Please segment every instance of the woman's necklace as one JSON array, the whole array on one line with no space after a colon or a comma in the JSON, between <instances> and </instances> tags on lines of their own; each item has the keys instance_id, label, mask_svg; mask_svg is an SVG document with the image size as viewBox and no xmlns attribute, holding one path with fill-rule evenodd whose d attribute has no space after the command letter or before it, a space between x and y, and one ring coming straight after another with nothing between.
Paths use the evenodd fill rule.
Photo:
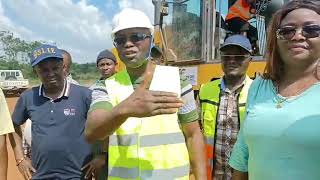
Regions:
<instances>
[{"instance_id":1,"label":"woman's necklace","mask_svg":"<svg viewBox=\"0 0 320 180\"><path fill-rule=\"evenodd\" d=\"M296 91L296 92L290 94L295 94L295 96L291 96L285 97L280 94L279 85L279 84L275 86L276 100L276 108L278 109L283 107L283 103L289 100L290 99L294 100L301 96L302 92L310 88L313 85L307 84L313 80L308 80L310 81L307 81L303 87Z\"/></svg>"},{"instance_id":2,"label":"woman's necklace","mask_svg":"<svg viewBox=\"0 0 320 180\"><path fill-rule=\"evenodd\" d=\"M277 94L277 97L276 102L277 100L276 104L276 108L278 109L283 107L283 103L287 101L291 98L295 98L293 99L298 98L296 96L284 97L279 94Z\"/></svg>"},{"instance_id":3,"label":"woman's necklace","mask_svg":"<svg viewBox=\"0 0 320 180\"><path fill-rule=\"evenodd\" d=\"M315 78L310 78L304 81L303 87L302 85L298 90L290 94L294 94L296 96L291 96L285 97L280 94L279 86L278 82L277 85L275 86L276 102L276 108L278 108L278 109L283 107L283 103L289 100L289 99L294 100L301 96L302 96L303 91L307 90L308 89L314 84L320 80L319 74L320 74L318 71L320 68L320 57L317 61L316 67L313 73L313 76L314 74Z\"/></svg>"},{"instance_id":4,"label":"woman's necklace","mask_svg":"<svg viewBox=\"0 0 320 180\"><path fill-rule=\"evenodd\" d=\"M276 108L278 109L283 107L283 103L287 101L289 98L290 97L284 97L280 95L279 90L279 85L277 85L275 89L276 91Z\"/></svg>"}]
</instances>

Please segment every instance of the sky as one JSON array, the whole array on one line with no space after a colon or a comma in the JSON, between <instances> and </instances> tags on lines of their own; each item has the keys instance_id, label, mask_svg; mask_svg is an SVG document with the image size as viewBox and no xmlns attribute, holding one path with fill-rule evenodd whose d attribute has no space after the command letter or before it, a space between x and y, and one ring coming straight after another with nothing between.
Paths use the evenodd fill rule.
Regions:
<instances>
[{"instance_id":1,"label":"sky","mask_svg":"<svg viewBox=\"0 0 320 180\"><path fill-rule=\"evenodd\" d=\"M95 62L98 53L103 50L113 48L111 37L112 19L122 9L128 7L139 9L146 13L153 23L154 7L151 0L0 0L0 31L10 31L15 36L27 41L43 41L57 46L70 52L74 61L80 63ZM188 11L199 15L200 9L200 0L191 0L187 2L188 6ZM222 7L222 11L224 15L227 10L226 3ZM217 2L217 8L219 7Z\"/></svg>"},{"instance_id":2,"label":"sky","mask_svg":"<svg viewBox=\"0 0 320 180\"><path fill-rule=\"evenodd\" d=\"M44 41L57 46L70 52L74 61L80 63L95 62L98 53L104 49L110 49L113 47L110 34L112 26L112 19L122 8L130 7L142 10L153 20L153 16L154 8L151 0L0 0L0 31L10 31L15 36L27 41Z\"/></svg>"}]
</instances>

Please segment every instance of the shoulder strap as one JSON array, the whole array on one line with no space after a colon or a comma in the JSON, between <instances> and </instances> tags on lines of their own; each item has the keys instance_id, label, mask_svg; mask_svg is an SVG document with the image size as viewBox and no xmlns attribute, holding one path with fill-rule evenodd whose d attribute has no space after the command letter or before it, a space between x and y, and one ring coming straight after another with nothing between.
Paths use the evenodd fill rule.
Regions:
<instances>
[{"instance_id":1,"label":"shoulder strap","mask_svg":"<svg viewBox=\"0 0 320 180\"><path fill-rule=\"evenodd\" d=\"M145 72L143 76L144 76L143 81L139 87L139 88L148 89L149 89L153 76L155 70L156 64L155 64L151 61L149 61L147 65L146 71Z\"/></svg>"}]
</instances>

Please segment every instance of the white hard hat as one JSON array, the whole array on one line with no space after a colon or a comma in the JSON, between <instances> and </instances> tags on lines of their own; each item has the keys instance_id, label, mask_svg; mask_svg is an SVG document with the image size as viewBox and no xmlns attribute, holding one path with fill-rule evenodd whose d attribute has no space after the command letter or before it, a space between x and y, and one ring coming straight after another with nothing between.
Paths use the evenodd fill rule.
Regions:
<instances>
[{"instance_id":1,"label":"white hard hat","mask_svg":"<svg viewBox=\"0 0 320 180\"><path fill-rule=\"evenodd\" d=\"M115 33L116 33L121 30L132 28L149 28L152 35L154 31L154 28L147 15L143 12L142 11L130 8L125 8L118 14L114 16L113 21L112 38L114 38Z\"/></svg>"}]
</instances>

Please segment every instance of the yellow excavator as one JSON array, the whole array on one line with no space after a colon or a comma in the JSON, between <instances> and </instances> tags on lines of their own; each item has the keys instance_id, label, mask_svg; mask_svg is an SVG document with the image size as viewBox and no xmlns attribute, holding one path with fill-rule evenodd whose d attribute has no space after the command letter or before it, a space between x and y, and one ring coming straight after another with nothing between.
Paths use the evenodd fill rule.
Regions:
<instances>
[{"instance_id":1,"label":"yellow excavator","mask_svg":"<svg viewBox=\"0 0 320 180\"><path fill-rule=\"evenodd\" d=\"M155 46L162 51L161 64L176 66L180 67L180 73L183 73L193 86L196 94L202 84L221 77L223 74L220 62L220 54L218 50L226 37L230 33L227 29L226 24L224 20L228 12L229 7L237 0L152 0L154 7L154 23L155 29L154 40ZM252 79L258 74L263 74L265 63L264 55L266 50L266 27L273 13L283 5L287 0L257 0L256 5L256 13L249 23L257 29L258 39L257 43L259 51L253 56L253 60L250 65L248 70L248 74ZM121 69L125 66L120 62L117 68ZM114 48L114 55L116 53Z\"/></svg>"}]
</instances>

